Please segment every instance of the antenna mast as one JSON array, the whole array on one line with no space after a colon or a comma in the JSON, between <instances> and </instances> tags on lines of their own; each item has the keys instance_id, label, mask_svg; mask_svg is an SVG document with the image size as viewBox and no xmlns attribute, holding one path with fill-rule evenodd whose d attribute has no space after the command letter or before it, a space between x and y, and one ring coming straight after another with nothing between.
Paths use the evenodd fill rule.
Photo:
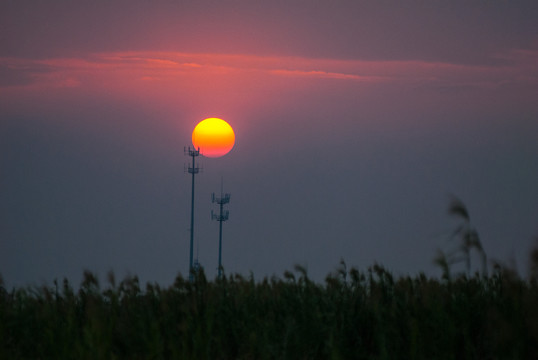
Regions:
<instances>
[{"instance_id":1,"label":"antenna mast","mask_svg":"<svg viewBox=\"0 0 538 360\"><path fill-rule=\"evenodd\" d=\"M195 163L195 159L200 153L200 149L191 149L190 146L188 148L184 148L184 154L192 157L192 164L193 165L189 164L188 169L188 173L192 174L192 180L191 203L191 215L190 238L190 247L189 270L189 281L191 282L194 280L193 275L194 271L193 264L193 250L194 228L194 202L195 180L195 176L199 171L199 167L197 167Z\"/></svg>"},{"instance_id":2,"label":"antenna mast","mask_svg":"<svg viewBox=\"0 0 538 360\"><path fill-rule=\"evenodd\" d=\"M217 220L219 223L219 245L218 266L218 278L220 279L222 275L222 264L221 260L222 250L222 222L228 220L229 216L229 211L223 211L223 205L229 203L230 199L230 193L224 194L223 193L222 177L221 180L221 195L219 199L219 197L215 197L215 193L212 193L212 203L216 202L219 206L220 210L219 215L214 214L211 210L211 215L213 220Z\"/></svg>"}]
</instances>

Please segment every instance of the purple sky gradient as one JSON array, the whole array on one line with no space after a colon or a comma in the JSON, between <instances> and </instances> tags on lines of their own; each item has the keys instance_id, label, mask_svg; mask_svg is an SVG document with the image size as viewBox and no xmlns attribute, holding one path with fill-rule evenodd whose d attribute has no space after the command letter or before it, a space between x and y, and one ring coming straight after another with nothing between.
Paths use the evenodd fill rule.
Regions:
<instances>
[{"instance_id":1,"label":"purple sky gradient","mask_svg":"<svg viewBox=\"0 0 538 360\"><path fill-rule=\"evenodd\" d=\"M68 1L7 1L0 3L0 272L8 285L34 284L66 276L76 282L86 268L102 275L112 268L118 275L137 274L144 280L170 284L177 272L187 273L190 217L190 178L184 171L183 147L189 145L192 128L205 117L218 116L231 123L236 133L236 146L225 158L201 160L204 170L197 178L195 237L201 263L212 278L216 274L218 223L210 221L211 193L218 190L223 176L225 191L231 192L230 219L224 226L223 264L227 272L254 273L256 278L281 273L295 264L306 265L311 276L319 281L343 260L363 270L376 261L398 274L417 273L440 274L432 264L436 249L450 247L447 238L455 224L446 213L450 193L465 201L489 257L507 261L513 256L522 275L526 272L528 251L538 233L538 12L532 1L330 1L192 1L129 1L80 3Z\"/></svg>"}]
</instances>

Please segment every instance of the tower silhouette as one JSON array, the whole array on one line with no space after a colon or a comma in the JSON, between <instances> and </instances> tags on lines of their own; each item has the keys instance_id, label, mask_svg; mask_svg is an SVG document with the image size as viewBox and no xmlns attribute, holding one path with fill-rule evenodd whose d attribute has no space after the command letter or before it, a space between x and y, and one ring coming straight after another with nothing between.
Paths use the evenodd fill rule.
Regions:
<instances>
[{"instance_id":1,"label":"tower silhouette","mask_svg":"<svg viewBox=\"0 0 538 360\"><path fill-rule=\"evenodd\" d=\"M184 154L192 157L192 164L189 164L188 169L188 173L192 174L192 179L191 202L191 214L190 237L190 247L189 270L189 279L192 283L194 274L193 261L193 251L194 229L194 204L195 182L195 175L199 173L199 167L196 166L195 161L196 157L199 156L200 152L199 148L197 149L191 149L190 146L188 148L184 148Z\"/></svg>"},{"instance_id":2,"label":"tower silhouette","mask_svg":"<svg viewBox=\"0 0 538 360\"><path fill-rule=\"evenodd\" d=\"M215 193L212 193L212 203L217 203L219 206L220 212L219 210L219 215L214 214L212 209L211 214L212 220L217 220L219 223L219 243L218 266L218 278L220 279L222 275L222 223L228 220L229 216L229 211L224 211L223 206L228 203L229 203L230 199L230 193L223 194L223 190L222 179L221 180L221 197L215 197Z\"/></svg>"}]
</instances>

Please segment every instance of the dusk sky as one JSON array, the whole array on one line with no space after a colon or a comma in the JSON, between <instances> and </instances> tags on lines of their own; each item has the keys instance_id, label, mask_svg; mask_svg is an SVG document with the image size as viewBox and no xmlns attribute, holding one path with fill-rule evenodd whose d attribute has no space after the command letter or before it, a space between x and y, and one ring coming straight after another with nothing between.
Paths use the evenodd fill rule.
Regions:
<instances>
[{"instance_id":1,"label":"dusk sky","mask_svg":"<svg viewBox=\"0 0 538 360\"><path fill-rule=\"evenodd\" d=\"M0 273L8 286L38 285L66 277L78 285L84 268L97 273L104 282L106 272L113 270L118 278L135 273L142 280L170 285L177 274L187 275L189 260L191 177L184 170L190 159L182 153L196 124L207 117L221 117L234 128L237 143L230 153L220 158L198 158L203 170L196 178L195 253L211 279L217 274L218 223L211 220L211 192L219 192L222 177L225 192L231 193L230 218L223 226L223 264L226 273L254 274L255 279L281 274L296 264L304 265L313 279L320 281L344 259L348 265L364 270L377 261L397 275L416 274L441 275L432 262L437 250L455 247L448 239L457 223L446 213L451 193L464 201L489 258L509 263L513 259L521 275L527 275L528 253L538 234L538 12L536 1L172 1L5 1L0 2Z\"/></svg>"}]
</instances>

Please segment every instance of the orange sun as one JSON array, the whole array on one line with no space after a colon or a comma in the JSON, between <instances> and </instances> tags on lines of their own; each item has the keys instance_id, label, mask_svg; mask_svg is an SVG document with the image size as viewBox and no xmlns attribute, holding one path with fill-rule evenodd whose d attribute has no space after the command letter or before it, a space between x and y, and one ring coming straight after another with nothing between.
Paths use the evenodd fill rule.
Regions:
<instances>
[{"instance_id":1,"label":"orange sun","mask_svg":"<svg viewBox=\"0 0 538 360\"><path fill-rule=\"evenodd\" d=\"M209 118L200 122L193 131L192 136L192 141L195 148L200 150L201 154L207 157L220 157L227 154L233 147L235 142L235 135L231 126L224 120L217 118Z\"/></svg>"}]
</instances>

